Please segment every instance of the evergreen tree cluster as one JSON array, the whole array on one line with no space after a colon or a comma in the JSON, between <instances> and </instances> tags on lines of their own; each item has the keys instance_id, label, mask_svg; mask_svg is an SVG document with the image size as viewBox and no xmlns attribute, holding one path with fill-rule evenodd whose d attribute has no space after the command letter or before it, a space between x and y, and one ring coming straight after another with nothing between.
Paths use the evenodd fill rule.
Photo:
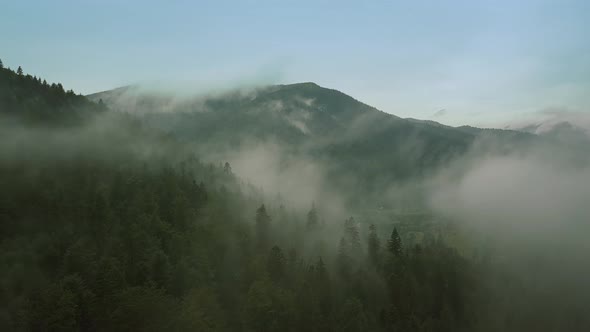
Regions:
<instances>
[{"instance_id":1,"label":"evergreen tree cluster","mask_svg":"<svg viewBox=\"0 0 590 332\"><path fill-rule=\"evenodd\" d=\"M466 268L459 269L465 262L445 248L428 248L418 255L403 251L401 257L371 246L368 250L373 257L366 257L357 222L350 217L342 229L344 247L335 258L329 253L336 251L336 244L322 256L304 253L304 248L293 246L310 236L306 215L296 216L291 227L274 221L268 208L240 190L235 178L221 167L203 165L194 158L172 165L127 160L123 165L99 158L73 157L67 163L31 164L25 161L1 163L0 178L4 189L1 194L0 283L4 286L0 296L0 324L2 330L75 331L173 330L178 331L369 331L423 330L452 331L469 327L469 295L475 290L462 284Z\"/></svg>"},{"instance_id":2,"label":"evergreen tree cluster","mask_svg":"<svg viewBox=\"0 0 590 332\"><path fill-rule=\"evenodd\" d=\"M4 65L0 59L0 116L14 118L37 124L65 124L78 123L86 119L91 115L106 110L106 106L92 102L83 96L75 94L72 90L65 90L61 83L50 83L38 77L25 74L20 65L15 72Z\"/></svg>"},{"instance_id":3,"label":"evergreen tree cluster","mask_svg":"<svg viewBox=\"0 0 590 332\"><path fill-rule=\"evenodd\" d=\"M404 243L404 230L396 225L370 225L361 217L323 221L321 204L313 204L309 213L289 209L289 202L269 203L260 192L240 182L229 163L217 166L199 161L168 136L152 134L131 117L117 117L118 130L128 136L76 136L81 143L68 139L57 147L34 135L28 145L0 153L0 331L379 331L474 331L573 330L584 331L590 325L581 307L542 306L517 314L509 304L529 295L523 283L487 269L486 262L467 258L438 240L411 247ZM61 88L4 68L0 61L0 93L3 113L24 112L39 121L47 116L56 123L70 123L80 105L96 111L101 107ZM547 312L542 320L532 313ZM380 232L391 234L386 240L380 238ZM64 112L64 117L53 116L53 112ZM50 128L61 133L64 128ZM3 140L0 147L10 144Z\"/></svg>"}]
</instances>

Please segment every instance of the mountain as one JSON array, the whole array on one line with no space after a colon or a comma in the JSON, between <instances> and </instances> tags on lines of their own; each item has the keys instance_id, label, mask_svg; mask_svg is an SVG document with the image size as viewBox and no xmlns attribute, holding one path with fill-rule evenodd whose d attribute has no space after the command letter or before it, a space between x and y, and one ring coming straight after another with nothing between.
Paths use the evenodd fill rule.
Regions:
<instances>
[{"instance_id":1,"label":"mountain","mask_svg":"<svg viewBox=\"0 0 590 332\"><path fill-rule=\"evenodd\" d=\"M522 132L530 133L561 142L566 144L585 145L590 144L590 114L583 112L576 112L564 110L545 110L531 115L514 123L505 126L505 128Z\"/></svg>"},{"instance_id":2,"label":"mountain","mask_svg":"<svg viewBox=\"0 0 590 332\"><path fill-rule=\"evenodd\" d=\"M419 186L419 180L491 139L489 147L512 148L554 140L516 131L444 126L436 123L395 117L361 103L344 94L309 83L266 87L191 98L144 91L134 86L92 96L97 103L26 76L3 71L2 114L25 120L20 123L1 122L0 208L0 331L321 331L537 331L548 325L554 330L590 330L585 312L590 294L584 289L586 270L582 254L587 247L584 233L585 209L570 205L561 181L542 181L543 172L511 171L493 164L477 186L488 195L465 191L473 200L450 202L450 210L460 210L464 202L483 212L469 213L468 228L435 208L405 214L405 220L382 205L393 198L385 194L392 185L406 207L420 200L404 182ZM489 216L490 209L503 211L519 206L534 211L543 203L545 210L531 215L536 219L546 212L558 227L530 223L523 231L517 224L529 218L521 213ZM576 237L564 237L562 220L572 216L552 202L543 202L543 192L554 192L550 198L563 196L576 219ZM260 180L278 178L280 186L260 191L239 176L249 165ZM517 188L530 191L536 204L511 198L519 182L513 178L523 176L542 186ZM41 126L88 119L93 110L104 110L105 101L115 110L137 112L138 117L110 111L69 126ZM243 155L246 163L212 165L199 160ZM567 187L586 188L583 173L564 182ZM479 232L473 231L480 218L494 220ZM267 166L272 156L283 171L276 174ZM316 186L332 190L319 197L308 188ZM350 204L336 205L333 196L346 196ZM380 205L378 209L357 209L361 202ZM453 196L454 186L442 186L441 194ZM583 205L586 191L575 191ZM303 208L293 203L296 196L305 202ZM555 148L547 151L555 159ZM290 196L284 201L277 193Z\"/></svg>"},{"instance_id":3,"label":"mountain","mask_svg":"<svg viewBox=\"0 0 590 332\"><path fill-rule=\"evenodd\" d=\"M550 123L542 122L529 125L516 129L523 132L532 133L566 143L573 144L582 144L586 145L590 144L590 131L584 128L566 121L563 121L555 123Z\"/></svg>"},{"instance_id":4,"label":"mountain","mask_svg":"<svg viewBox=\"0 0 590 332\"><path fill-rule=\"evenodd\" d=\"M246 90L237 90L215 95L196 97L185 97L156 93L133 86L126 87L87 96L92 100L102 100L112 108L135 113L148 114L148 118L155 118L166 123L173 119L179 121L166 124L175 132L184 135L184 126L188 125L187 131L202 133L207 135L214 134L210 129L222 130L235 123L240 124L239 128L231 128L232 136L237 139L244 135L291 141L306 140L310 138L326 137L348 129L351 122L360 115L380 113L379 111L352 98L336 90L322 88L313 83L301 83L289 85L279 85Z\"/></svg>"},{"instance_id":5,"label":"mountain","mask_svg":"<svg viewBox=\"0 0 590 332\"><path fill-rule=\"evenodd\" d=\"M163 130L183 140L194 143L204 156L209 151L215 151L215 157L223 156L228 159L252 146L271 143L280 147L282 160L312 160L325 174L321 177L336 190L375 204L376 198L371 193L386 192L390 187L426 177L466 152L479 137L499 137L509 143L531 140L532 135L506 130L486 130L465 127L457 128L446 126L435 122L400 118L365 104L339 91L308 83L277 85L189 97L150 91L137 86L130 86L89 95L89 99L103 102L112 109L142 115L144 122L150 126Z\"/></svg>"},{"instance_id":6,"label":"mountain","mask_svg":"<svg viewBox=\"0 0 590 332\"><path fill-rule=\"evenodd\" d=\"M281 205L241 181L228 165L203 164L185 145L153 128L142 129L135 117L109 112L71 126L40 126L47 123L60 123L79 114L74 102L91 109L101 105L72 94L62 96L60 87L46 87L37 80L10 74L7 96L15 96L9 109L2 109L18 118L25 109L36 123L2 123L0 178L0 325L2 331L345 331L387 331L386 325L409 331L421 321L435 328L452 325L471 330L472 321L453 317L478 317L468 309L475 308L474 293L485 295L482 287L458 282L473 274L461 255L427 236L419 250L413 250L408 231L399 229L396 254L375 247L370 264L361 245L361 226L353 220L334 213L326 200L313 205L308 200L305 210L296 208L288 201ZM359 115L380 113L335 91L321 90L311 84L292 87L272 87L255 97L235 95L206 100L206 110L167 113L175 127L180 120L190 120L185 129L200 127L196 133L184 132L186 138L202 137L204 145L212 142L203 134L217 131L197 123L206 119L208 125L220 124L222 142L234 130L239 136L260 133L259 139L283 138L281 146L298 150L297 158L329 146ZM443 289L447 280L456 280L448 292L420 291L425 288L414 280ZM310 119L302 118L307 131L292 125L292 117L310 113ZM391 318L385 313L401 302L405 309ZM389 221L380 232L388 235L394 226ZM225 121L235 119L248 122L222 126ZM387 115L387 120L402 125L406 122ZM283 191L300 193L294 183ZM166 99L152 98L151 105L163 104ZM401 299L392 289L406 289ZM147 124L156 125L157 121L146 115ZM284 126L268 135L274 124ZM389 286L393 273L401 277ZM306 101L306 90L316 101ZM452 306L459 298L465 305ZM265 108L279 102L285 106ZM431 313L432 303L440 304ZM307 181L301 174L297 182ZM55 105L46 103L56 97ZM294 127L291 133L280 132Z\"/></svg>"}]
</instances>

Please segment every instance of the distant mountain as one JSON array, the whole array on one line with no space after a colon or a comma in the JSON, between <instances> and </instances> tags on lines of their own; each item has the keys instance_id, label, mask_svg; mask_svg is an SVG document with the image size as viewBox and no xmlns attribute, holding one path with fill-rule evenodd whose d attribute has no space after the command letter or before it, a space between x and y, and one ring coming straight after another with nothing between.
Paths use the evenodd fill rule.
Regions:
<instances>
[{"instance_id":1,"label":"distant mountain","mask_svg":"<svg viewBox=\"0 0 590 332\"><path fill-rule=\"evenodd\" d=\"M129 86L89 95L88 98L95 101L101 100L113 109L128 112L146 114L148 118L156 118L169 121L173 119L181 121L166 124L178 134L183 133L182 126L189 126L191 130L197 125L200 131L222 130L236 121L240 124L239 128L232 128L232 135L238 135L244 132L265 138L274 135L279 139L291 138L304 141L315 140L345 140L358 135L382 133L393 127L408 127L419 129L430 127L449 132L453 131L451 127L404 119L380 111L336 90L321 87L314 83L300 83L296 84L268 86L262 88L239 90L216 95L193 97L179 97L169 94L155 93L136 86Z\"/></svg>"},{"instance_id":2,"label":"distant mountain","mask_svg":"<svg viewBox=\"0 0 590 332\"><path fill-rule=\"evenodd\" d=\"M141 114L146 123L187 141L193 142L204 151L214 151L219 154L236 152L258 143L270 143L280 146L285 153L283 157L311 159L326 171L325 179L338 190L349 193L357 199L364 196L369 197L369 193L383 192L393 185L403 183L429 175L455 158L464 154L479 136L497 136L510 142L527 140L535 136L507 130L485 130L468 127L453 128L431 121L404 119L378 110L336 90L324 88L314 83L299 83L239 90L205 96L190 97L152 92L137 86L131 86L89 95L89 99L106 103L111 109Z\"/></svg>"},{"instance_id":3,"label":"distant mountain","mask_svg":"<svg viewBox=\"0 0 590 332\"><path fill-rule=\"evenodd\" d=\"M590 132L586 129L572 124L572 123L565 121L551 125L548 129L547 126L543 124L535 125L528 126L520 129L521 131L533 133L544 136L553 138L564 142L581 143L590 143Z\"/></svg>"},{"instance_id":4,"label":"distant mountain","mask_svg":"<svg viewBox=\"0 0 590 332\"><path fill-rule=\"evenodd\" d=\"M590 145L590 113L563 111L544 111L533 115L518 122L506 126L507 129L538 135L542 137L568 144L581 145Z\"/></svg>"},{"instance_id":5,"label":"distant mountain","mask_svg":"<svg viewBox=\"0 0 590 332\"><path fill-rule=\"evenodd\" d=\"M196 128L200 132L213 130L217 131L222 130L236 121L240 124L239 128L232 128L232 136L244 134L267 139L271 135L280 140L305 140L305 137L322 137L349 129L349 124L360 115L382 113L374 108L364 104L336 90L322 88L313 83L299 83L299 84L271 86L253 89L238 90L216 95L193 97L174 96L141 89L136 86L130 86L87 96L92 100L97 101L101 100L114 109L137 113L145 114L164 122L173 118L181 121L169 125L177 134L182 133L188 124L187 130L193 132ZM386 119L399 119L388 114ZM175 118L168 113L175 113Z\"/></svg>"}]
</instances>

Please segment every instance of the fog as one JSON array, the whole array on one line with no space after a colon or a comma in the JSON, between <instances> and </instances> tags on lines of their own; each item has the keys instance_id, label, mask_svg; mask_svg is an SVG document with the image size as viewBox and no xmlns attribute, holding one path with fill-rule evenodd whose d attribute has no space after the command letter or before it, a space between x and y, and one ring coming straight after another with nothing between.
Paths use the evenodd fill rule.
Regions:
<instances>
[{"instance_id":1,"label":"fog","mask_svg":"<svg viewBox=\"0 0 590 332\"><path fill-rule=\"evenodd\" d=\"M585 150L569 149L567 145L541 144L517 151L501 153L497 150L481 151L481 146L491 146L475 144L471 151L438 173L430 182L430 206L436 213L458 220L467 225L504 239L509 243L522 246L545 244L557 245L560 241L565 248L575 244L587 249L587 241L582 241L583 234L590 229L590 210L587 205L590 194L590 165Z\"/></svg>"},{"instance_id":2,"label":"fog","mask_svg":"<svg viewBox=\"0 0 590 332\"><path fill-rule=\"evenodd\" d=\"M98 115L76 126L53 127L49 126L32 126L4 117L0 118L0 157L4 162L19 161L25 161L29 163L57 163L81 156L86 156L98 160L121 161L127 159L140 158L156 158L175 160L175 155L181 155L183 151L183 146L157 139L162 133L145 131L136 123L137 127L129 126L134 120L124 115L107 113Z\"/></svg>"},{"instance_id":3,"label":"fog","mask_svg":"<svg viewBox=\"0 0 590 332\"><path fill-rule=\"evenodd\" d=\"M561 107L552 107L517 117L506 122L500 126L510 129L524 129L532 132L536 134L542 134L550 132L558 126L567 123L581 131L590 134L590 113Z\"/></svg>"},{"instance_id":4,"label":"fog","mask_svg":"<svg viewBox=\"0 0 590 332\"><path fill-rule=\"evenodd\" d=\"M520 312L539 310L550 301L562 308L576 308L590 300L586 277L590 271L590 243L587 238L590 231L590 168L588 163L571 162L578 159L561 149L557 151L555 146L545 145L519 153L513 152L502 154L471 151L471 155L456 161L429 181L429 204L435 215L443 216L459 223L463 231L471 237L473 248L479 248L475 255L489 263L490 275L507 275L521 282L521 286L497 284L498 289L509 291L515 287L527 288L530 297L505 304L502 309ZM544 320L538 317L540 323Z\"/></svg>"},{"instance_id":5,"label":"fog","mask_svg":"<svg viewBox=\"0 0 590 332\"><path fill-rule=\"evenodd\" d=\"M144 162L167 167L189 155L194 155L220 173L227 161L232 171L222 170L226 181L212 180L207 190L215 198L199 217L207 220L200 227L236 219L242 227L220 235L219 246L228 248L227 261L251 269L267 259L267 250L251 255L251 261L242 261L240 241L251 241L247 230L258 218L256 208L264 203L270 216L270 237L286 251L298 249L299 269L322 257L333 277L335 298L357 291L376 307L387 302L383 287L414 287L432 292L420 268L441 272L437 264L449 264L458 270L445 277L444 283L465 272L465 290L476 284L485 300L474 300L483 330L501 330L503 318L519 312L517 322L529 324L543 324L542 312L555 311L552 323L561 328L569 320L568 307L577 318L590 296L585 284L590 267L588 234L590 230L590 157L586 148L531 134L521 141L500 133L479 135L466 150L450 150L440 163L400 178L388 177L396 169L372 168L378 185L369 183L355 167L366 164L377 165L381 159L367 160L355 155L329 159L320 148L337 144L349 147L378 131L407 130L402 141L384 141L382 153L400 154L408 165L419 167L436 146L421 130L407 131L411 123L392 116L386 122L379 112L367 112L345 118L345 131L323 136L321 132L314 131L313 112L322 112L323 106L314 99L301 96L286 101L266 100L251 112L257 118L274 120L233 136L243 123L224 122L227 118L214 122L215 128L191 127L190 121L197 122L204 118L190 118L191 112L212 112L206 101L228 96L227 92L179 97L165 92L151 92L125 89L109 103L116 103L116 111L98 114L78 125L58 127L32 126L13 121L3 121L0 130L0 166L23 163L40 174L48 164L60 167L74 160L107 163L115 168L134 159L136 169ZM394 258L388 246L393 227L409 229L413 234L410 241L404 243L404 258ZM369 264L369 224L377 224L377 236L383 244L379 252L381 262ZM300 136L286 138L276 133L262 136L259 132L282 122ZM257 98L258 89L232 90L230 100ZM341 268L343 252L350 255L348 263L358 269L355 283L350 283L353 273ZM339 245L352 229L357 243L353 253ZM317 209L320 227L305 226L312 205ZM173 119L173 125L157 122L175 114L189 115ZM469 268L448 257L456 254L471 264ZM431 248L424 261L416 244ZM450 233L458 233L462 243L454 242ZM402 269L395 266L404 260L412 263ZM408 279L396 279L407 267ZM423 295L425 308L430 302L429 294ZM148 119L156 111L165 117ZM430 125L419 123L423 131L431 129ZM225 186L235 180L238 185L229 189ZM404 216L420 214L418 221ZM444 132L437 132L437 139L445 139ZM343 152L365 154L361 151L350 149ZM401 230L403 241L410 238ZM355 220L343 226L350 216ZM431 283L443 282L435 277ZM362 203L350 204L356 198Z\"/></svg>"}]
</instances>

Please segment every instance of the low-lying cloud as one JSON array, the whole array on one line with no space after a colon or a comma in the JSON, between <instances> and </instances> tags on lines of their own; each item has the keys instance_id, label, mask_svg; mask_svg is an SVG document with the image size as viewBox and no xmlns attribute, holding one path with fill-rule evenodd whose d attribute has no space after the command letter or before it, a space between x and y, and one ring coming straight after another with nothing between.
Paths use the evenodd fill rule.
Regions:
<instances>
[{"instance_id":1,"label":"low-lying cloud","mask_svg":"<svg viewBox=\"0 0 590 332\"><path fill-rule=\"evenodd\" d=\"M508 273L522 281L534 296L538 296L539 303L555 302L566 306L570 304L578 306L590 299L590 293L586 287L586 277L590 271L590 259L586 256L590 249L590 243L587 239L590 229L590 168L588 164L571 163L568 159L550 159L548 151L530 151L526 153L489 156L460 162L440 174L431 184L430 206L436 215L447 217L458 222L469 237L474 248L487 248L492 254L491 270L495 273Z\"/></svg>"},{"instance_id":2,"label":"low-lying cloud","mask_svg":"<svg viewBox=\"0 0 590 332\"><path fill-rule=\"evenodd\" d=\"M525 130L532 133L539 134L544 134L551 131L560 125L566 124L583 131L590 136L590 112L575 111L564 108L549 108L533 113L511 121L503 126L508 129Z\"/></svg>"}]
</instances>

